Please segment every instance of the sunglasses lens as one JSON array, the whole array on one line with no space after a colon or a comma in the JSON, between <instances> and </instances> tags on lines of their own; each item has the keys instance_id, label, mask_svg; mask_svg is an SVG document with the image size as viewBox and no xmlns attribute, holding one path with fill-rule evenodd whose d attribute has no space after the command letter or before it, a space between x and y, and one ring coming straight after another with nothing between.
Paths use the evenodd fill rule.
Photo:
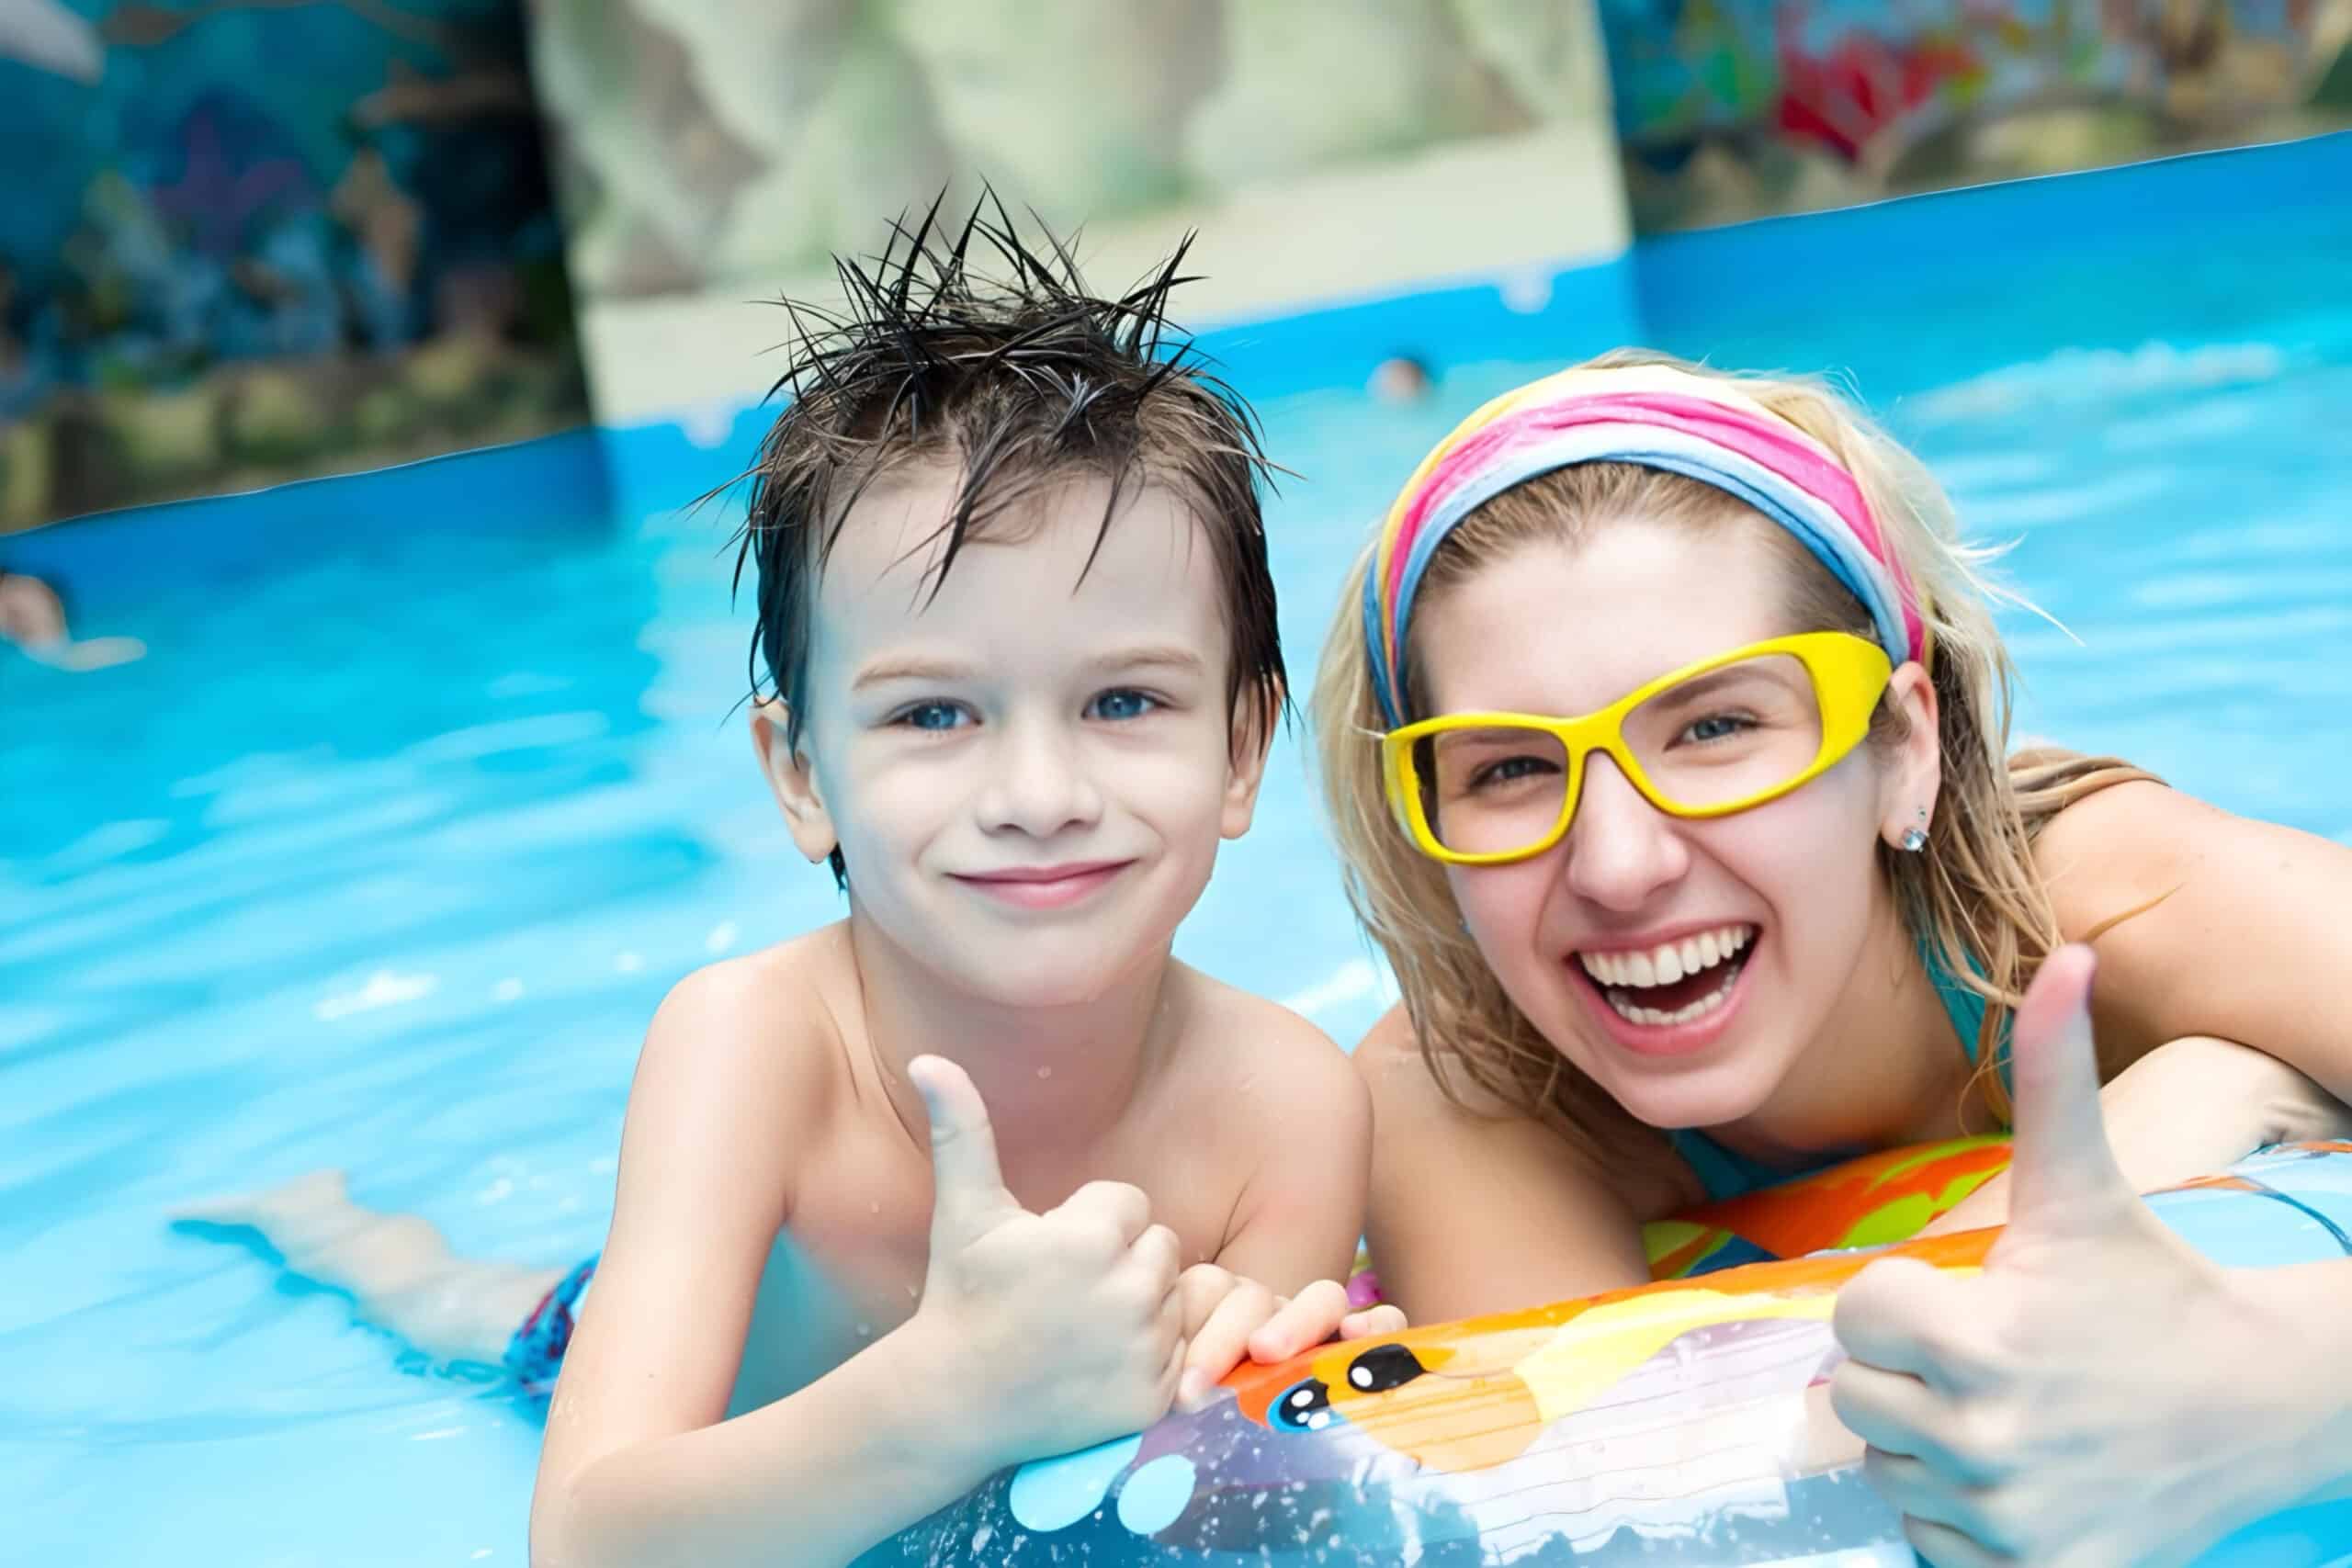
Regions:
<instances>
[{"instance_id":1,"label":"sunglasses lens","mask_svg":"<svg viewBox=\"0 0 2352 1568\"><path fill-rule=\"evenodd\" d=\"M1657 694L1626 716L1623 729L1626 742L1656 793L1676 805L1701 809L1721 806L1770 792L1801 775L1821 751L1823 728L1820 704L1810 671L1801 660L1787 654L1759 655L1694 676Z\"/></svg>"},{"instance_id":2,"label":"sunglasses lens","mask_svg":"<svg viewBox=\"0 0 2352 1568\"><path fill-rule=\"evenodd\" d=\"M1425 816L1433 835L1448 852L1468 854L1513 853L1543 841L1558 821L1568 776L1568 754L1556 736L1519 726L1443 731L1419 743L1415 760Z\"/></svg>"}]
</instances>

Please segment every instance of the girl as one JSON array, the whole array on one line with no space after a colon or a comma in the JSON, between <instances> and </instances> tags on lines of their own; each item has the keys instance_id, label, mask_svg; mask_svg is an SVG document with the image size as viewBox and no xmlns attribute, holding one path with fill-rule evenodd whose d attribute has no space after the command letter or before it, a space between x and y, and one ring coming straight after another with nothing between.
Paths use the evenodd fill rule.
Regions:
<instances>
[{"instance_id":1,"label":"girl","mask_svg":"<svg viewBox=\"0 0 2352 1568\"><path fill-rule=\"evenodd\" d=\"M1470 417L1415 472L1355 573L1324 656L1314 705L1325 778L1358 912L1394 965L1404 1002L1357 1050L1379 1126L1368 1233L1385 1293L1419 1322L1589 1293L1646 1280L1641 1224L1858 1155L2006 1123L2007 1021L2038 968L2066 942L2094 942L2102 974L2090 1012L2118 1164L2140 1190L2215 1168L2266 1143L2332 1131L2352 1089L2352 1026L2325 1008L2323 977L2352 956L2338 910L2352 893L2352 852L2188 800L2123 761L2043 750L2006 757L2009 671L1972 551L1925 468L1816 384L1724 375L1622 352L1506 394ZM2054 1533L1938 1521L1923 1489L1902 1506L1982 1549L2050 1561ZM2149 1388L2075 1403L2148 1424ZM1997 1223L2006 1193L1995 1185L1949 1221Z\"/></svg>"}]
</instances>

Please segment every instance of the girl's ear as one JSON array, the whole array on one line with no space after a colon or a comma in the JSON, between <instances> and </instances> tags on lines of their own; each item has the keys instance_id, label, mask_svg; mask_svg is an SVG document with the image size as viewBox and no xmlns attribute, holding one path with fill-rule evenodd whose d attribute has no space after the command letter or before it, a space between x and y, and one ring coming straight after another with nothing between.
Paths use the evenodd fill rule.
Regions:
<instances>
[{"instance_id":1,"label":"girl's ear","mask_svg":"<svg viewBox=\"0 0 2352 1568\"><path fill-rule=\"evenodd\" d=\"M1936 692L1927 671L1917 661L1906 661L1893 673L1884 700L1905 717L1908 728L1884 774L1881 803L1881 838L1894 848L1911 851L1922 849L1931 833L1941 778L1939 710Z\"/></svg>"},{"instance_id":2,"label":"girl's ear","mask_svg":"<svg viewBox=\"0 0 2352 1568\"><path fill-rule=\"evenodd\" d=\"M756 755L785 818L797 848L812 863L825 862L838 847L838 839L822 799L813 768L805 754L794 749L790 737L789 709L780 699L769 698L754 703L749 718Z\"/></svg>"}]
</instances>

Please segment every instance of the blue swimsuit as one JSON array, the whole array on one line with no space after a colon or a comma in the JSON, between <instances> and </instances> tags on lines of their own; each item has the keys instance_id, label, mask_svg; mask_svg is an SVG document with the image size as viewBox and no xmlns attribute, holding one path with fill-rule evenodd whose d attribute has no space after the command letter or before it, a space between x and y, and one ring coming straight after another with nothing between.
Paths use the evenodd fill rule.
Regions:
<instances>
[{"instance_id":1,"label":"blue swimsuit","mask_svg":"<svg viewBox=\"0 0 2352 1568\"><path fill-rule=\"evenodd\" d=\"M1840 1163L1862 1151L1856 1150L1831 1151L1796 1170L1771 1167L1726 1147L1699 1130L1680 1129L1668 1133L1674 1148L1700 1178L1709 1202L1720 1201L1803 1177ZM1940 963L1931 946L1924 941L1918 944L1919 954L1973 1064L1986 1009L1985 998L1956 981Z\"/></svg>"}]
</instances>

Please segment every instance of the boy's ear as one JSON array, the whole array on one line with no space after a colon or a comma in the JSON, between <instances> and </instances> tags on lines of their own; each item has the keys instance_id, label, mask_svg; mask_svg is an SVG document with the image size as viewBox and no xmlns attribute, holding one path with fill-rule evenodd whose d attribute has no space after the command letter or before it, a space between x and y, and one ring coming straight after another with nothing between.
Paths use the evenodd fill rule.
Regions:
<instances>
[{"instance_id":1,"label":"boy's ear","mask_svg":"<svg viewBox=\"0 0 2352 1568\"><path fill-rule=\"evenodd\" d=\"M1279 684L1243 692L1234 704L1228 750L1228 773L1221 818L1222 836L1228 840L1238 839L1249 830L1282 707L1283 691Z\"/></svg>"},{"instance_id":2,"label":"boy's ear","mask_svg":"<svg viewBox=\"0 0 2352 1568\"><path fill-rule=\"evenodd\" d=\"M789 739L789 709L779 698L756 701L750 713L752 737L760 765L772 788L797 848L812 863L824 862L838 846L838 840L808 759L793 748Z\"/></svg>"}]
</instances>

